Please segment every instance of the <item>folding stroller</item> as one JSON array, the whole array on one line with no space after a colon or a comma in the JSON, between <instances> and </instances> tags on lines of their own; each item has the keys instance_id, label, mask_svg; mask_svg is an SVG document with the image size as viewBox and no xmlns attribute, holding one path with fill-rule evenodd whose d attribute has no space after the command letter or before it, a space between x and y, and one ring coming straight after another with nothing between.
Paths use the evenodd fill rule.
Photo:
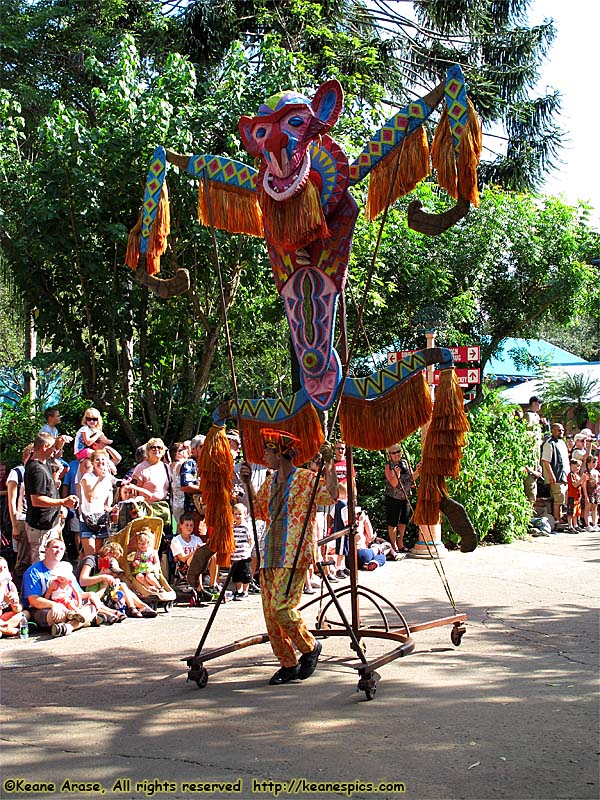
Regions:
<instances>
[{"instance_id":1,"label":"folding stroller","mask_svg":"<svg viewBox=\"0 0 600 800\"><path fill-rule=\"evenodd\" d=\"M154 535L154 549L158 552L161 543L163 526L162 520L157 517L141 517L131 521L117 534L111 537L111 541L116 541L123 547L124 555L119 564L124 572L124 576L128 584L145 603L155 609L161 605L166 612L171 608L176 598L176 594L160 570L157 577L162 590L158 592L152 592L139 581L133 573L132 564L137 548L137 533L144 528L149 528Z\"/></svg>"}]
</instances>

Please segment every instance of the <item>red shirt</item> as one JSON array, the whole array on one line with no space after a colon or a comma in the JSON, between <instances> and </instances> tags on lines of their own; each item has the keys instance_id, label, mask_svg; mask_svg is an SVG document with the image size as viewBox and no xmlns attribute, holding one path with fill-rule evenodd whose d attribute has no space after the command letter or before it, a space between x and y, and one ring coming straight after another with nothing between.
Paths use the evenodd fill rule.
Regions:
<instances>
[{"instance_id":1,"label":"red shirt","mask_svg":"<svg viewBox=\"0 0 600 800\"><path fill-rule=\"evenodd\" d=\"M574 486L573 479L579 479L580 476L576 473L570 472L567 477L568 490L567 491L567 496L579 500L581 497L581 485Z\"/></svg>"}]
</instances>

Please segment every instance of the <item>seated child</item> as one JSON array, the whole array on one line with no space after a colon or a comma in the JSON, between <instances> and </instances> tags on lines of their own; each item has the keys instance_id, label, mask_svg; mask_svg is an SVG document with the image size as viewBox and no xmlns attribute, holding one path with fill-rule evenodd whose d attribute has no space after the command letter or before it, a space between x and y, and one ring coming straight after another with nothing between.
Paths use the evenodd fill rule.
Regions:
<instances>
[{"instance_id":1,"label":"seated child","mask_svg":"<svg viewBox=\"0 0 600 800\"><path fill-rule=\"evenodd\" d=\"M173 538L170 545L172 555L177 566L179 574L182 578L187 575L188 567L193 557L195 551L205 543L200 537L193 534L194 526L194 515L190 512L183 512L179 518L178 531L178 535Z\"/></svg>"},{"instance_id":2,"label":"seated child","mask_svg":"<svg viewBox=\"0 0 600 800\"><path fill-rule=\"evenodd\" d=\"M366 511L359 507L355 507L356 533L356 541L357 564L359 569L371 571L386 564L386 557L385 548L391 549L389 543L377 543L376 534Z\"/></svg>"},{"instance_id":3,"label":"seated child","mask_svg":"<svg viewBox=\"0 0 600 800\"><path fill-rule=\"evenodd\" d=\"M248 523L246 506L240 502L233 506L233 511L235 550L231 557L231 580L237 584L233 599L239 602L247 597L249 585L252 579L251 560L253 537Z\"/></svg>"},{"instance_id":4,"label":"seated child","mask_svg":"<svg viewBox=\"0 0 600 800\"><path fill-rule=\"evenodd\" d=\"M199 591L202 599L208 601L216 601L222 588L218 583L219 566L214 552L210 548L209 536L204 514L197 515L192 512L194 519L198 526L198 537L203 543L195 549L189 561L186 575L187 585ZM203 585L205 575L208 580L208 588L205 589Z\"/></svg>"},{"instance_id":5,"label":"seated child","mask_svg":"<svg viewBox=\"0 0 600 800\"><path fill-rule=\"evenodd\" d=\"M110 574L119 579L124 573L123 569L119 566L119 558L123 558L124 550L118 542L110 542L103 546L99 553L98 567L101 574Z\"/></svg>"},{"instance_id":6,"label":"seated child","mask_svg":"<svg viewBox=\"0 0 600 800\"><path fill-rule=\"evenodd\" d=\"M12 580L12 576L9 570L7 561L0 557L0 634L3 636L15 636L19 635L19 628L23 615L29 620L29 613L23 611L16 586Z\"/></svg>"},{"instance_id":7,"label":"seated child","mask_svg":"<svg viewBox=\"0 0 600 800\"><path fill-rule=\"evenodd\" d=\"M82 625L89 625L93 622L103 621L110 623L123 620L124 615L115 614L112 610L105 607L93 592L82 592L74 578L72 565L68 562L62 560L51 572L49 585L44 598L63 605L68 609L67 620Z\"/></svg>"},{"instance_id":8,"label":"seated child","mask_svg":"<svg viewBox=\"0 0 600 800\"><path fill-rule=\"evenodd\" d=\"M123 580L124 572L119 565L119 559L123 559L124 553L122 546L117 542L107 542L99 552L99 574L110 575L116 579L114 583L104 589L103 594L104 601L108 604L117 607L119 591L121 594L125 612L130 617L156 617L157 613L143 602L129 587Z\"/></svg>"},{"instance_id":9,"label":"seated child","mask_svg":"<svg viewBox=\"0 0 600 800\"><path fill-rule=\"evenodd\" d=\"M163 591L163 587L160 582L160 562L157 550L153 548L155 538L150 528L142 528L137 534L137 550L131 560L131 564L132 574L135 578L143 587L151 592L155 593Z\"/></svg>"}]
</instances>

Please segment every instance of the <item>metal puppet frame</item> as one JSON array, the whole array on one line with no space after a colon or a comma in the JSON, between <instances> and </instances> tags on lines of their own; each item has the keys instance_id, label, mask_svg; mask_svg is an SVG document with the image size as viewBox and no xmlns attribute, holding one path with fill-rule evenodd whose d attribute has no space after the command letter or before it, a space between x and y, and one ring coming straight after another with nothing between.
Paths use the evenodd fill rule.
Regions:
<instances>
[{"instance_id":1,"label":"metal puppet frame","mask_svg":"<svg viewBox=\"0 0 600 800\"><path fill-rule=\"evenodd\" d=\"M350 666L358 672L357 691L364 691L367 701L374 698L380 676L377 670L386 664L411 654L415 647L414 634L421 630L452 625L450 635L453 645L459 646L466 629L467 615L458 611L434 543L427 545L454 611L451 615L416 624L408 622L398 607L380 592L359 583L356 541L356 499L352 480L348 480L348 527L324 538L317 543L319 547L345 535L349 535L349 585L337 588L330 583L326 569L327 561L317 562L316 566L322 581L321 596L312 599L300 606L299 610L303 611L319 603L320 607L311 633L317 638L344 637L348 639L351 650L357 655L357 661ZM194 654L183 659L188 666L187 679L203 689L209 680L206 663L235 651L269 642L267 632L248 636L218 648L205 649L206 642L221 605L229 582L230 571L213 608ZM367 657L366 642L370 639L382 639L393 645L388 652L371 659ZM362 620L360 600L370 603L380 619L380 624L365 625ZM345 307L342 301L340 319L342 334L342 351L347 369L347 356ZM354 473L352 447L346 446L347 475ZM346 613L340 601L348 596L350 601L350 614ZM333 610L337 611L339 619L331 619L327 614ZM321 470L315 478L315 493ZM443 366L453 368L446 361ZM307 510L307 520L310 513L310 506Z\"/></svg>"}]
</instances>

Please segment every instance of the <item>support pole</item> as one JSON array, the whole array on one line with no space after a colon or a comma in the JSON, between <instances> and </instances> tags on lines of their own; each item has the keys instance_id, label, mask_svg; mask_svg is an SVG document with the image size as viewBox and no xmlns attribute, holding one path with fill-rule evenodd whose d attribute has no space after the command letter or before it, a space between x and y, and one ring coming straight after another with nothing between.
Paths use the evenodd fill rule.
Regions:
<instances>
[{"instance_id":1,"label":"support pole","mask_svg":"<svg viewBox=\"0 0 600 800\"><path fill-rule=\"evenodd\" d=\"M356 548L356 499L354 491L354 479L353 453L351 446L346 446L347 500L348 504L349 554L348 559L349 563L351 595L351 610L352 628L356 634L360 628L360 611L357 592L358 578L357 574L358 570ZM349 357L347 333L347 321L345 292L341 292L340 301L340 353L344 375L349 374Z\"/></svg>"}]
</instances>

